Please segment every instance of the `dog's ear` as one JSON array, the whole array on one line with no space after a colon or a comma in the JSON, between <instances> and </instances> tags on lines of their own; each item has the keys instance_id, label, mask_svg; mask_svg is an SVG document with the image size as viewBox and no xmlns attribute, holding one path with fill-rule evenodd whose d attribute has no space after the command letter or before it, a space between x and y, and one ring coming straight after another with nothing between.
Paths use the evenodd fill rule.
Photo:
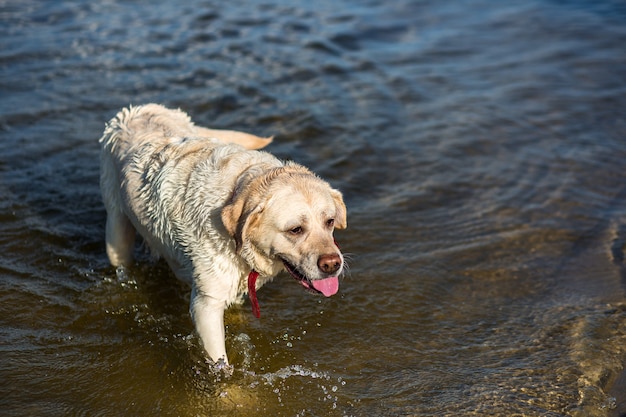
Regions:
<instances>
[{"instance_id":1,"label":"dog's ear","mask_svg":"<svg viewBox=\"0 0 626 417\"><path fill-rule=\"evenodd\" d=\"M335 189L331 189L331 195L334 201L336 209L336 212L334 226L337 229L343 229L347 228L347 209L342 196L341 192Z\"/></svg>"},{"instance_id":2,"label":"dog's ear","mask_svg":"<svg viewBox=\"0 0 626 417\"><path fill-rule=\"evenodd\" d=\"M222 210L221 214L222 222L230 235L235 239L236 247L236 251L240 251L247 238L248 232L258 221L260 213L264 210L262 205L251 208L247 208L243 198L237 198L232 203L225 206Z\"/></svg>"}]
</instances>

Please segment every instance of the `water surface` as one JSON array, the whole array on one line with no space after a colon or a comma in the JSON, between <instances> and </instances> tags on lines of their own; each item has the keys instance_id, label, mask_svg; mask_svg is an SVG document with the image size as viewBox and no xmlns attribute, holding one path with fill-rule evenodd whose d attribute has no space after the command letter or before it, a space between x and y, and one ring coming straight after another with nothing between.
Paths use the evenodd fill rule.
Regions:
<instances>
[{"instance_id":1,"label":"water surface","mask_svg":"<svg viewBox=\"0 0 626 417\"><path fill-rule=\"evenodd\" d=\"M626 242L626 7L618 1L367 1L189 1L183 3L134 1L58 2L21 0L0 3L0 413L7 416L210 415L347 416L386 415L606 416L626 413L625 379L618 383L626 359L626 315L624 249ZM188 111L199 124L277 136L269 151L307 165L345 193L350 227L336 237L351 261L338 295L328 299L311 296L285 274L259 292L262 319L254 319L248 303L227 312L227 348L237 371L230 377L210 372L187 311L188 291L161 263L152 262L138 250L143 261L123 275L108 266L103 241L105 215L98 189L98 142L105 123L124 105L157 102Z\"/></svg>"}]
</instances>

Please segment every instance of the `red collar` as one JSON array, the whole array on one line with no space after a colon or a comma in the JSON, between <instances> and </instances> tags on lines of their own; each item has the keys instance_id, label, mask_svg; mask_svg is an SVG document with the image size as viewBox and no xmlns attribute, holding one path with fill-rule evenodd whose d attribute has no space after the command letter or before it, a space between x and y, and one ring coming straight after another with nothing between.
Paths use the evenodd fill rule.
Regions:
<instances>
[{"instance_id":1,"label":"red collar","mask_svg":"<svg viewBox=\"0 0 626 417\"><path fill-rule=\"evenodd\" d=\"M257 297L256 292L256 281L259 275L259 273L252 269L248 276L248 293L252 308L252 312L256 318L260 318L260 308Z\"/></svg>"}]
</instances>

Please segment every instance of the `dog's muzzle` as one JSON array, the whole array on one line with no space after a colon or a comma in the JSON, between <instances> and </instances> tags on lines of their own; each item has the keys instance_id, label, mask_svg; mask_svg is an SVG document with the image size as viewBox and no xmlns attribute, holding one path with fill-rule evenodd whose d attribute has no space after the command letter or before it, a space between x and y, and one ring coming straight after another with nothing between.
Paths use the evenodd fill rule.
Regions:
<instances>
[{"instance_id":1,"label":"dog's muzzle","mask_svg":"<svg viewBox=\"0 0 626 417\"><path fill-rule=\"evenodd\" d=\"M321 279L311 280L303 274L299 272L297 268L282 258L285 269L299 282L306 288L314 292L320 293L327 297L329 297L337 293L339 288L339 281L338 276L333 276ZM328 266L325 267L332 273L337 272L341 266L341 259L337 254L338 262L334 258L328 262ZM322 261L318 259L318 267ZM324 271L320 265L320 270Z\"/></svg>"}]
</instances>

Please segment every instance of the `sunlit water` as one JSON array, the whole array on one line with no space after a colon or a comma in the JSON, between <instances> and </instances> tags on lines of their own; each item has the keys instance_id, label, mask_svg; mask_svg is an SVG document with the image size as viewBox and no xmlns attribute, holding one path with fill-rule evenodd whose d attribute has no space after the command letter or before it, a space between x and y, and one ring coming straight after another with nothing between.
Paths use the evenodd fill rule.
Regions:
<instances>
[{"instance_id":1,"label":"sunlit water","mask_svg":"<svg viewBox=\"0 0 626 417\"><path fill-rule=\"evenodd\" d=\"M626 317L624 247L626 240L626 7L618 1L370 1L294 2L285 0L156 2L144 1L57 2L20 0L0 3L0 413L5 416L218 415L342 416L395 415L599 416L626 413L625 380L615 385L626 361ZM104 124L124 105L157 102L187 110L199 124L277 136L269 151L307 165L344 192L349 210L349 228L336 237L350 259L350 272L342 281L339 295L327 299L311 296L285 274L259 292L262 319L254 319L248 303L227 312L227 348L235 368L232 375L210 370L188 315L188 291L165 267L143 255L137 267L119 274L107 264L103 241L105 216L98 189L98 143Z\"/></svg>"}]
</instances>

